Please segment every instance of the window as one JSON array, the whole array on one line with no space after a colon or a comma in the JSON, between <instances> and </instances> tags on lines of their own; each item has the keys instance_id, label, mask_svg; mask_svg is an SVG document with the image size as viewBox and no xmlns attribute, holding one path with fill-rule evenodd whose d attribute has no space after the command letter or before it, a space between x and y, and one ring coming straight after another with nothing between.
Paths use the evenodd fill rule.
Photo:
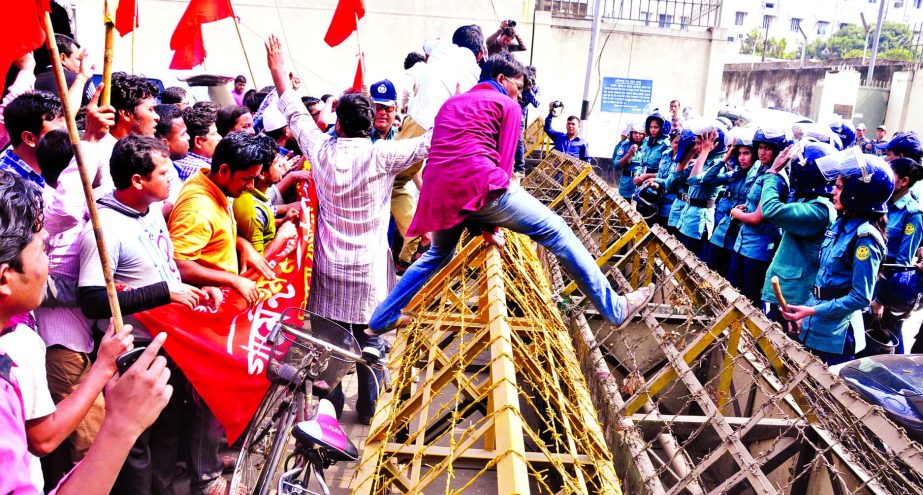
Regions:
<instances>
[{"instance_id":1,"label":"window","mask_svg":"<svg viewBox=\"0 0 923 495\"><path fill-rule=\"evenodd\" d=\"M840 30L845 28L847 27L851 25L848 23L840 23L838 27ZM919 0L922 1L923 1L923 0Z\"/></svg>"},{"instance_id":2,"label":"window","mask_svg":"<svg viewBox=\"0 0 923 495\"><path fill-rule=\"evenodd\" d=\"M744 20L746 16L746 12L742 12L738 11L735 16L735 25L740 26L744 24ZM923 0L917 0L919 1L923 1Z\"/></svg>"},{"instance_id":3,"label":"window","mask_svg":"<svg viewBox=\"0 0 923 495\"><path fill-rule=\"evenodd\" d=\"M649 26L650 18L650 16L648 12L642 12L640 13L641 19L644 23L645 26Z\"/></svg>"},{"instance_id":4,"label":"window","mask_svg":"<svg viewBox=\"0 0 923 495\"><path fill-rule=\"evenodd\" d=\"M914 8L919 9L921 8L921 5L923 5L923 0L914 0Z\"/></svg>"},{"instance_id":5,"label":"window","mask_svg":"<svg viewBox=\"0 0 923 495\"><path fill-rule=\"evenodd\" d=\"M791 20L790 29L792 32L796 32L796 33L800 31L800 23L802 19L796 18L792 18Z\"/></svg>"},{"instance_id":6,"label":"window","mask_svg":"<svg viewBox=\"0 0 923 495\"><path fill-rule=\"evenodd\" d=\"M764 15L763 18L762 29L767 29L771 28L772 20L773 16L768 15Z\"/></svg>"},{"instance_id":7,"label":"window","mask_svg":"<svg viewBox=\"0 0 923 495\"><path fill-rule=\"evenodd\" d=\"M658 26L661 28L670 28L672 23L673 15L660 14L659 17Z\"/></svg>"},{"instance_id":8,"label":"window","mask_svg":"<svg viewBox=\"0 0 923 495\"><path fill-rule=\"evenodd\" d=\"M691 19L687 16L681 16L680 21L680 29L683 30L687 30L690 20Z\"/></svg>"},{"instance_id":9,"label":"window","mask_svg":"<svg viewBox=\"0 0 923 495\"><path fill-rule=\"evenodd\" d=\"M818 21L817 24L817 34L820 35L824 35L828 34L829 26L829 22L822 21Z\"/></svg>"}]
</instances>

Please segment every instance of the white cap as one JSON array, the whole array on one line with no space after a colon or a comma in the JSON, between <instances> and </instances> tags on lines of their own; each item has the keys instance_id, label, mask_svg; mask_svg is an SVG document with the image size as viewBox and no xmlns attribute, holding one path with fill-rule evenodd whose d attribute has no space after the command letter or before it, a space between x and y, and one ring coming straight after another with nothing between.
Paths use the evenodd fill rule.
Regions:
<instances>
[{"instance_id":1,"label":"white cap","mask_svg":"<svg viewBox=\"0 0 923 495\"><path fill-rule=\"evenodd\" d=\"M287 120L280 110L274 105L269 105L264 111L262 116L263 118L263 129L267 132L272 132L282 128L288 125Z\"/></svg>"}]
</instances>

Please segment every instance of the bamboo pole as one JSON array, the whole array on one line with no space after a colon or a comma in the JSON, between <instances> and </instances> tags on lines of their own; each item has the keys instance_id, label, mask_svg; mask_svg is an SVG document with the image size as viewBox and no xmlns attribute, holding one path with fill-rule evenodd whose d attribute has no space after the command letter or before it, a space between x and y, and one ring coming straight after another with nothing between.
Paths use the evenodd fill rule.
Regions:
<instances>
[{"instance_id":1,"label":"bamboo pole","mask_svg":"<svg viewBox=\"0 0 923 495\"><path fill-rule=\"evenodd\" d=\"M104 57L102 78L103 90L100 102L101 106L109 105L111 98L111 88L112 68L114 52L114 40L115 30L114 19L109 8L109 1L105 0L104 5L105 42L104 53Z\"/></svg>"},{"instance_id":2,"label":"bamboo pole","mask_svg":"<svg viewBox=\"0 0 923 495\"><path fill-rule=\"evenodd\" d=\"M251 81L254 87L258 88L255 77L248 55L242 36L237 19L236 14L235 14L232 20L233 20L234 24L237 34L243 53L246 64L251 77ZM230 9L232 13L234 12L231 4L231 0L227 0Z\"/></svg>"},{"instance_id":3,"label":"bamboo pole","mask_svg":"<svg viewBox=\"0 0 923 495\"><path fill-rule=\"evenodd\" d=\"M78 131L74 114L68 103L68 90L62 64L56 44L54 31L49 13L45 12L39 20L42 24L45 34L46 47L49 52L53 71L57 85L74 154L86 201L93 230L96 240L110 308L113 320L113 329L116 333L121 330L123 323L107 249L94 200L92 184L86 170ZM103 89L104 95L108 90L108 81Z\"/></svg>"},{"instance_id":4,"label":"bamboo pole","mask_svg":"<svg viewBox=\"0 0 923 495\"><path fill-rule=\"evenodd\" d=\"M366 87L371 83L368 80L366 70L366 66L363 53L361 46L361 38L359 24L359 20L358 13L354 13L356 21L356 27L357 43L359 55L359 62L361 69L363 82Z\"/></svg>"}]
</instances>

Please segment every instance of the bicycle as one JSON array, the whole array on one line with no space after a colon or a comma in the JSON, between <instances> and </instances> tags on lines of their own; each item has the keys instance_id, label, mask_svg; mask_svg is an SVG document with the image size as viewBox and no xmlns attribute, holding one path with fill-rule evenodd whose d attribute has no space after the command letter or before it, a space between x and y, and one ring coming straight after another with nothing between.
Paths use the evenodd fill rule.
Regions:
<instances>
[{"instance_id":1,"label":"bicycle","mask_svg":"<svg viewBox=\"0 0 923 495\"><path fill-rule=\"evenodd\" d=\"M276 495L299 495L316 494L308 489L311 474L324 495L330 494L323 472L338 461L355 461L359 454L357 447L348 437L338 421L332 403L323 397L337 386L353 365L364 366L375 376L374 370L386 371L377 348L371 347L361 349L353 334L335 322L298 308L289 308L283 312L266 340L271 346L266 374L271 384L247 430L232 479L230 494L268 495L274 486ZM280 461L293 436L295 443L294 449L280 466Z\"/></svg>"}]
</instances>

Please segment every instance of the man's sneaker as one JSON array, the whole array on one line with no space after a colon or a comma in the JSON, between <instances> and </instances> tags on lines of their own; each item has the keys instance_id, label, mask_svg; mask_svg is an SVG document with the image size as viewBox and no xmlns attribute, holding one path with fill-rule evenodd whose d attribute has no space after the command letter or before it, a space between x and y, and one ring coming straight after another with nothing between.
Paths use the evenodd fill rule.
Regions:
<instances>
[{"instance_id":1,"label":"man's sneaker","mask_svg":"<svg viewBox=\"0 0 923 495\"><path fill-rule=\"evenodd\" d=\"M655 285L652 283L635 291L626 294L627 304L626 317L633 315L639 310L639 308L647 304L652 298L654 294Z\"/></svg>"}]
</instances>

